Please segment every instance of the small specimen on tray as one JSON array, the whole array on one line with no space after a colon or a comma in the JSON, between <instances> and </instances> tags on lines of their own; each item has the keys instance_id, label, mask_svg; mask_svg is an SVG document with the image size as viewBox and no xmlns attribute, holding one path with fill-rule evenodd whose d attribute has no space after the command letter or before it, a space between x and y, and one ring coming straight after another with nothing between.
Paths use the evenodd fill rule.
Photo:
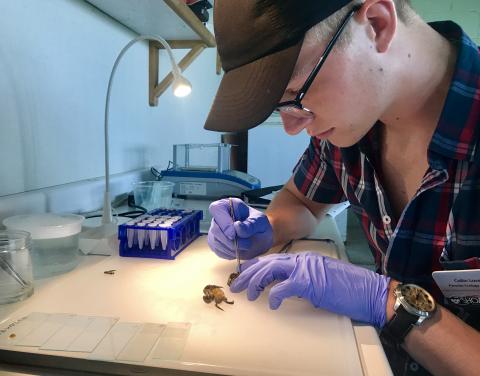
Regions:
<instances>
[{"instance_id":1,"label":"small specimen on tray","mask_svg":"<svg viewBox=\"0 0 480 376\"><path fill-rule=\"evenodd\" d=\"M12 339L16 338L16 334L14 333L13 333L9 335L9 338Z\"/></svg>"},{"instance_id":2,"label":"small specimen on tray","mask_svg":"<svg viewBox=\"0 0 480 376\"><path fill-rule=\"evenodd\" d=\"M234 304L234 301L228 301L221 286L213 285L207 285L203 290L204 294L203 299L205 303L209 303L213 301L215 301L215 306L219 309L223 311L223 310L218 304L224 302L228 304Z\"/></svg>"},{"instance_id":3,"label":"small specimen on tray","mask_svg":"<svg viewBox=\"0 0 480 376\"><path fill-rule=\"evenodd\" d=\"M103 272L105 273L103 274L108 274L113 275L114 274L116 270L107 270Z\"/></svg>"}]
</instances>

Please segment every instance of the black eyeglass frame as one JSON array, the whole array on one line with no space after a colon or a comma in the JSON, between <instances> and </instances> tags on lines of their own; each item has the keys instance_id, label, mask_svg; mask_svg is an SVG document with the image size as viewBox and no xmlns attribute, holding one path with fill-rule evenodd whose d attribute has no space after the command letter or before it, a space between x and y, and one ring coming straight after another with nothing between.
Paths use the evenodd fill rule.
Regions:
<instances>
[{"instance_id":1,"label":"black eyeglass frame","mask_svg":"<svg viewBox=\"0 0 480 376\"><path fill-rule=\"evenodd\" d=\"M282 107L294 107L297 109L312 113L311 111L303 106L301 102L314 80L334 46L341 34L345 28L348 22L353 16L362 6L362 4L358 4L350 11L342 21L339 27L334 35L326 47L320 58L318 62L298 92L293 100L286 101L278 103L274 111L282 112Z\"/></svg>"}]
</instances>

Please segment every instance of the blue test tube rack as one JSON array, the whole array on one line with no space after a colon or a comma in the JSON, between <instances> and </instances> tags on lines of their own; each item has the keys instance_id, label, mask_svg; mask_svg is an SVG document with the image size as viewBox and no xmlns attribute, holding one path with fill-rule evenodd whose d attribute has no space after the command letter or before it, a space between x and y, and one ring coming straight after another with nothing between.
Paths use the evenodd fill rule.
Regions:
<instances>
[{"instance_id":1,"label":"blue test tube rack","mask_svg":"<svg viewBox=\"0 0 480 376\"><path fill-rule=\"evenodd\" d=\"M160 208L150 211L119 226L118 235L119 243L119 255L125 257L139 257L165 259L172 260L195 239L200 235L200 222L203 217L203 212L199 210L163 209Z\"/></svg>"}]
</instances>

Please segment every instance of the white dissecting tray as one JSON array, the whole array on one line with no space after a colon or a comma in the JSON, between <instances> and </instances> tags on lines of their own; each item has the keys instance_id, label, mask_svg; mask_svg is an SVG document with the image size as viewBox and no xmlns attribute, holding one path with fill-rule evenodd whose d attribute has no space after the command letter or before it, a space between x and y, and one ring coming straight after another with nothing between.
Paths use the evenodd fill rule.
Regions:
<instances>
[{"instance_id":1,"label":"white dissecting tray","mask_svg":"<svg viewBox=\"0 0 480 376\"><path fill-rule=\"evenodd\" d=\"M89 352L47 351L36 347L0 346L0 361L36 365L44 365L117 374L139 373L141 366L146 374L159 374L159 367L164 369L162 374L183 374L182 370L187 371L234 375L362 375L362 370L351 321L347 318L316 309L307 302L296 298L285 301L277 312L268 308L268 288L256 302L248 301L245 293L233 294L226 288L226 295L235 301L234 305L222 305L225 311L215 308L214 304L205 304L202 298L204 286L208 284L226 285L226 280L235 267L235 261L221 260L208 249L206 237L202 236L193 243L175 261L135 258L84 256L88 260L72 272L46 282L26 301L18 305L18 309L5 316L1 327L33 312L58 313L69 313L78 315L115 317L124 322L154 323L182 322L191 324L180 360L158 360L149 355L143 362L88 360ZM291 251L318 250L327 256L338 257L333 245L312 241L296 241ZM113 275L104 274L104 270L117 270Z\"/></svg>"}]
</instances>

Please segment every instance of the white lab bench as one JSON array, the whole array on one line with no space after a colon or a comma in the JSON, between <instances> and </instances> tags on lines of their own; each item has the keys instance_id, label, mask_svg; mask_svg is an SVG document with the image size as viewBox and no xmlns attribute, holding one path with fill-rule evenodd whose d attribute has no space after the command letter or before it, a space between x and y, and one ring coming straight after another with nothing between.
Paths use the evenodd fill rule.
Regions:
<instances>
[{"instance_id":1,"label":"white lab bench","mask_svg":"<svg viewBox=\"0 0 480 376\"><path fill-rule=\"evenodd\" d=\"M225 285L226 280L235 267L235 262L219 259L209 250L205 236L200 236L173 261L142 258L125 258L117 256L83 256L81 264L71 272L40 281L36 286L34 295L23 302L0 306L0 327L34 312L59 313L113 317L126 322L149 323L183 322L191 325L181 357L177 360L159 360L148 357L142 362L133 362L88 360L89 353L40 350L36 348L0 345L0 375L18 375L22 374L51 375L65 374L58 370L70 369L79 370L81 375L87 372L119 374L176 375L204 373L238 375L392 375L374 327L352 324L350 319L312 307L307 301L295 298L286 300L276 312L268 308L267 290L255 302L248 301L245 293L233 294L225 288L226 295L235 301L234 305L223 304L224 312L202 300L204 286L208 284ZM314 250L333 257L338 257L336 248L332 243L304 240L295 242L290 252L305 250ZM105 274L104 270L117 270L113 275ZM28 368L6 363L29 364Z\"/></svg>"}]
</instances>

